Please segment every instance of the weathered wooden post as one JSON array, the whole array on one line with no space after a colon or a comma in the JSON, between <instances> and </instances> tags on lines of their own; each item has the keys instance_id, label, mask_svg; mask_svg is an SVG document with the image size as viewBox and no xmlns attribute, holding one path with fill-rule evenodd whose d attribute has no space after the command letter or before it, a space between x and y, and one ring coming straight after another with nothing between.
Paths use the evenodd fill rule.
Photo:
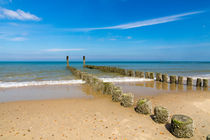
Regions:
<instances>
[{"instance_id":1,"label":"weathered wooden post","mask_svg":"<svg viewBox=\"0 0 210 140\"><path fill-rule=\"evenodd\" d=\"M162 82L166 82L167 84L168 80L168 75L167 74L163 74L162 77Z\"/></svg>"},{"instance_id":2,"label":"weathered wooden post","mask_svg":"<svg viewBox=\"0 0 210 140\"><path fill-rule=\"evenodd\" d=\"M171 133L177 137L180 138L189 138L193 136L194 134L194 127L192 118L189 117L184 115L173 115L171 119Z\"/></svg>"},{"instance_id":3,"label":"weathered wooden post","mask_svg":"<svg viewBox=\"0 0 210 140\"><path fill-rule=\"evenodd\" d=\"M170 77L170 82L171 84L175 84L176 82L176 76L172 75Z\"/></svg>"},{"instance_id":4,"label":"weathered wooden post","mask_svg":"<svg viewBox=\"0 0 210 140\"><path fill-rule=\"evenodd\" d=\"M162 82L160 81L162 81L162 77L161 79L162 75L161 73L156 73L156 81Z\"/></svg>"},{"instance_id":5,"label":"weathered wooden post","mask_svg":"<svg viewBox=\"0 0 210 140\"><path fill-rule=\"evenodd\" d=\"M183 76L178 76L178 84L181 85L183 84Z\"/></svg>"},{"instance_id":6,"label":"weathered wooden post","mask_svg":"<svg viewBox=\"0 0 210 140\"><path fill-rule=\"evenodd\" d=\"M149 77L150 79L154 79L154 74L155 73L151 72Z\"/></svg>"},{"instance_id":7,"label":"weathered wooden post","mask_svg":"<svg viewBox=\"0 0 210 140\"><path fill-rule=\"evenodd\" d=\"M202 86L202 82L201 78L197 78L196 85L197 87L201 87Z\"/></svg>"},{"instance_id":8,"label":"weathered wooden post","mask_svg":"<svg viewBox=\"0 0 210 140\"><path fill-rule=\"evenodd\" d=\"M149 78L149 72L145 72L145 78Z\"/></svg>"},{"instance_id":9,"label":"weathered wooden post","mask_svg":"<svg viewBox=\"0 0 210 140\"><path fill-rule=\"evenodd\" d=\"M193 79L189 77L187 77L187 86L192 86L193 83Z\"/></svg>"},{"instance_id":10,"label":"weathered wooden post","mask_svg":"<svg viewBox=\"0 0 210 140\"><path fill-rule=\"evenodd\" d=\"M66 56L67 66L69 66L69 56Z\"/></svg>"},{"instance_id":11,"label":"weathered wooden post","mask_svg":"<svg viewBox=\"0 0 210 140\"><path fill-rule=\"evenodd\" d=\"M203 79L203 87L206 88L208 87L208 79Z\"/></svg>"},{"instance_id":12,"label":"weathered wooden post","mask_svg":"<svg viewBox=\"0 0 210 140\"><path fill-rule=\"evenodd\" d=\"M85 67L85 56L83 56L83 67Z\"/></svg>"}]
</instances>

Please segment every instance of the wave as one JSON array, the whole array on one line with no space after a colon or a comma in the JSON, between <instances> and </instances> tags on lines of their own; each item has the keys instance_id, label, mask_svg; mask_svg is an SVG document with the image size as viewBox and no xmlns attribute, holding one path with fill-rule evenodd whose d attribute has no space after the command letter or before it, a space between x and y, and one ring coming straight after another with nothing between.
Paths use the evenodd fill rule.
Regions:
<instances>
[{"instance_id":1,"label":"wave","mask_svg":"<svg viewBox=\"0 0 210 140\"><path fill-rule=\"evenodd\" d=\"M201 75L195 75L191 77L194 79L201 78L201 79L205 78L206 79L210 79L210 74L205 74Z\"/></svg>"},{"instance_id":2,"label":"wave","mask_svg":"<svg viewBox=\"0 0 210 140\"><path fill-rule=\"evenodd\" d=\"M6 88L19 87L34 86L50 85L59 85L74 84L81 84L85 83L84 81L80 80L61 80L59 81L36 81L20 82L0 82L0 88Z\"/></svg>"},{"instance_id":3,"label":"wave","mask_svg":"<svg viewBox=\"0 0 210 140\"><path fill-rule=\"evenodd\" d=\"M52 85L60 85L77 84L81 84L85 83L85 81L79 80L61 80L57 81L35 81L19 82L4 82L0 81L0 88L16 88L20 87L35 86ZM104 81L102 82L135 82L148 81L152 81L152 79L139 78L133 77L116 77L112 78L98 78Z\"/></svg>"}]
</instances>

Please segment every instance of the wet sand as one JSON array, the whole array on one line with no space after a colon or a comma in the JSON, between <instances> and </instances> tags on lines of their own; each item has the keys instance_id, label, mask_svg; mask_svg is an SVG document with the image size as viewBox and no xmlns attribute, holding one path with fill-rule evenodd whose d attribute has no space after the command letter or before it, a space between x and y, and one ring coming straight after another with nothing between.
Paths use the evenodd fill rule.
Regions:
<instances>
[{"instance_id":1,"label":"wet sand","mask_svg":"<svg viewBox=\"0 0 210 140\"><path fill-rule=\"evenodd\" d=\"M82 91L81 89L81 85L79 84L73 84L71 85L56 85L52 86L48 85L42 86L32 86L16 88L10 88L2 89L0 87L0 102L23 101L24 100L40 100L57 99L76 98L92 98L92 95L87 95L86 92Z\"/></svg>"},{"instance_id":2,"label":"wet sand","mask_svg":"<svg viewBox=\"0 0 210 140\"><path fill-rule=\"evenodd\" d=\"M75 97L69 97L69 99L44 100L28 101L21 101L0 103L0 139L6 140L43 139L56 139L93 140L105 140L109 139L130 140L164 140L170 140L177 139L167 129L167 125L158 124L153 121L150 116L141 115L136 113L133 108L124 108L118 103L111 102L111 97L102 95L93 91L92 89L85 85L83 85L75 90L70 90L74 88L69 87L68 94L76 94L73 92L80 91L82 96L78 96L79 98L75 99ZM171 114L183 114L188 115L193 118L196 127L195 136L190 139L195 140L204 140L210 129L210 92L197 92L189 91L187 92L177 92L165 93L154 95L146 96L152 100L153 106L160 105L167 107ZM39 94L44 94L47 89L53 91L55 87L49 87L45 90L42 91L43 87L39 87L40 89ZM139 90L135 92L140 94L144 92ZM58 90L62 94L62 90ZM24 91L24 88L20 89ZM28 87L29 92L30 87ZM92 98L85 98L90 97Z\"/></svg>"}]
</instances>

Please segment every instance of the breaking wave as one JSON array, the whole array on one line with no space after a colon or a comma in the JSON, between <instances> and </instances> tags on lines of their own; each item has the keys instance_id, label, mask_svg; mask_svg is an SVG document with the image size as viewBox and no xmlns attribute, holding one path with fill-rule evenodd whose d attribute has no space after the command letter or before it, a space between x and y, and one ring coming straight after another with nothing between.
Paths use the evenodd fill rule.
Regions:
<instances>
[{"instance_id":1,"label":"breaking wave","mask_svg":"<svg viewBox=\"0 0 210 140\"><path fill-rule=\"evenodd\" d=\"M19 82L4 82L0 81L0 88L15 88L20 87L35 86L52 85L66 85L71 84L69 85L74 84L81 84L85 83L85 81L79 80L62 80L58 81L35 81ZM153 81L150 79L141 78L131 77L116 77L112 78L98 78L104 81L105 82L134 82L149 81Z\"/></svg>"},{"instance_id":2,"label":"breaking wave","mask_svg":"<svg viewBox=\"0 0 210 140\"><path fill-rule=\"evenodd\" d=\"M20 82L0 82L0 88L6 88L19 87L34 86L50 85L60 85L75 84L81 84L85 83L84 81L80 80L61 80L59 81L36 81Z\"/></svg>"}]
</instances>

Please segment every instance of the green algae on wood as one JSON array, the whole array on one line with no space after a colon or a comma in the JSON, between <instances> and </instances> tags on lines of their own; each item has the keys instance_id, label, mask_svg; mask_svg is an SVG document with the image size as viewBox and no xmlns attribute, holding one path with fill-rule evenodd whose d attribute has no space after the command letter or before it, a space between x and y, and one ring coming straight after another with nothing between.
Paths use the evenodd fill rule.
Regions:
<instances>
[{"instance_id":1,"label":"green algae on wood","mask_svg":"<svg viewBox=\"0 0 210 140\"><path fill-rule=\"evenodd\" d=\"M119 88L114 88L112 96L112 101L116 102L120 102L122 98L122 90Z\"/></svg>"},{"instance_id":2,"label":"green algae on wood","mask_svg":"<svg viewBox=\"0 0 210 140\"><path fill-rule=\"evenodd\" d=\"M162 74L162 82L168 82L168 75L166 74Z\"/></svg>"},{"instance_id":3,"label":"green algae on wood","mask_svg":"<svg viewBox=\"0 0 210 140\"><path fill-rule=\"evenodd\" d=\"M170 82L171 84L175 84L176 82L176 76L175 75L171 75L170 78Z\"/></svg>"},{"instance_id":4,"label":"green algae on wood","mask_svg":"<svg viewBox=\"0 0 210 140\"><path fill-rule=\"evenodd\" d=\"M208 79L203 79L203 87L207 88L208 86Z\"/></svg>"},{"instance_id":5,"label":"green algae on wood","mask_svg":"<svg viewBox=\"0 0 210 140\"><path fill-rule=\"evenodd\" d=\"M139 99L135 108L135 110L137 113L146 114L151 114L152 106L152 104L150 100L145 98L141 98L143 99Z\"/></svg>"},{"instance_id":6,"label":"green algae on wood","mask_svg":"<svg viewBox=\"0 0 210 140\"><path fill-rule=\"evenodd\" d=\"M178 76L178 84L182 85L183 83L183 76Z\"/></svg>"},{"instance_id":7,"label":"green algae on wood","mask_svg":"<svg viewBox=\"0 0 210 140\"><path fill-rule=\"evenodd\" d=\"M125 107L129 107L133 105L134 103L134 95L131 93L124 93L123 95L122 93L121 103L120 104Z\"/></svg>"},{"instance_id":8,"label":"green algae on wood","mask_svg":"<svg viewBox=\"0 0 210 140\"><path fill-rule=\"evenodd\" d=\"M167 108L160 106L156 106L154 109L154 121L158 123L166 123L168 120L169 116L169 112L168 112Z\"/></svg>"},{"instance_id":9,"label":"green algae on wood","mask_svg":"<svg viewBox=\"0 0 210 140\"><path fill-rule=\"evenodd\" d=\"M162 74L160 73L156 73L156 81L157 81L161 82L162 80Z\"/></svg>"},{"instance_id":10,"label":"green algae on wood","mask_svg":"<svg viewBox=\"0 0 210 140\"><path fill-rule=\"evenodd\" d=\"M150 79L154 79L154 74L155 73L151 72L149 77Z\"/></svg>"},{"instance_id":11,"label":"green algae on wood","mask_svg":"<svg viewBox=\"0 0 210 140\"><path fill-rule=\"evenodd\" d=\"M201 87L202 86L202 82L201 78L197 78L196 85L197 87Z\"/></svg>"},{"instance_id":12,"label":"green algae on wood","mask_svg":"<svg viewBox=\"0 0 210 140\"><path fill-rule=\"evenodd\" d=\"M192 118L188 117L190 116L182 115L173 115L171 121L171 133L175 136L179 138L189 138L193 136L194 130L193 122Z\"/></svg>"},{"instance_id":13,"label":"green algae on wood","mask_svg":"<svg viewBox=\"0 0 210 140\"><path fill-rule=\"evenodd\" d=\"M192 86L193 84L193 79L191 77L187 77L187 86Z\"/></svg>"}]
</instances>

